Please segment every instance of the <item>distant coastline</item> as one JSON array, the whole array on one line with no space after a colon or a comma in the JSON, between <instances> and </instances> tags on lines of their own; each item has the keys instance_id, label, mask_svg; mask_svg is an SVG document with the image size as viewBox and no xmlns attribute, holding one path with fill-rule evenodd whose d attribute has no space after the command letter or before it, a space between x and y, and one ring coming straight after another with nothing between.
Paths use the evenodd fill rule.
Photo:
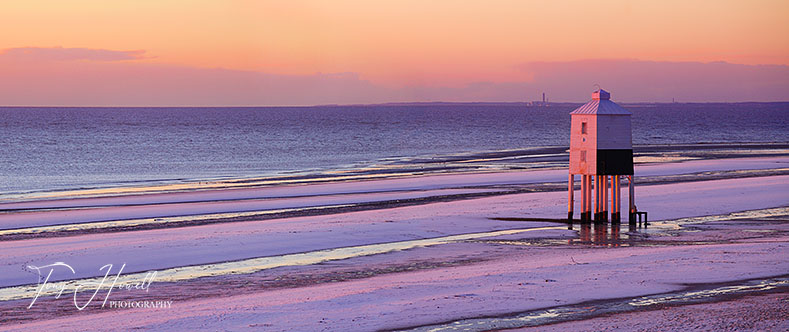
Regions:
<instances>
[{"instance_id":1,"label":"distant coastline","mask_svg":"<svg viewBox=\"0 0 789 332\"><path fill-rule=\"evenodd\" d=\"M522 101L514 102L455 102L434 101L430 102L395 102L362 104L322 104L310 106L291 106L294 107L352 107L375 106L463 106L467 105L500 106L524 106L529 107L531 102ZM619 105L634 107L642 107L666 105L674 105L678 104L685 105L746 105L771 104L779 105L783 104L789 106L789 101L772 101L768 102L754 101L748 101L744 102L618 102ZM586 102L546 102L545 106L576 107L582 105ZM290 106L247 106L250 107L292 107Z\"/></svg>"},{"instance_id":2,"label":"distant coastline","mask_svg":"<svg viewBox=\"0 0 789 332\"><path fill-rule=\"evenodd\" d=\"M347 107L405 106L519 106L532 107L531 102L525 101L479 102L425 101L423 102L396 102L374 103L321 104L309 105L213 105L209 106L181 105L140 105L124 106L92 105L88 106L78 105L0 105L0 109L20 109L37 108L60 109L85 109L106 108L129 109L154 108L169 109L201 109L224 108L240 109L259 108L295 108ZM727 102L653 102L646 101L642 102L616 102L626 107L643 107L669 105L765 105L789 105L789 101L749 101ZM572 102L564 101L562 102L545 102L544 107L576 107L585 103L584 101Z\"/></svg>"}]
</instances>

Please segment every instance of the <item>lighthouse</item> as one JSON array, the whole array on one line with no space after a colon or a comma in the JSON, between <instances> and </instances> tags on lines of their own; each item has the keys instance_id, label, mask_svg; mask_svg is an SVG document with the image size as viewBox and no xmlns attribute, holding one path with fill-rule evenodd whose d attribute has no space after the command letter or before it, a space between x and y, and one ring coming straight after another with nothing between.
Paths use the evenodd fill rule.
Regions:
<instances>
[{"instance_id":1,"label":"lighthouse","mask_svg":"<svg viewBox=\"0 0 789 332\"><path fill-rule=\"evenodd\" d=\"M620 180L624 177L628 178L630 209L630 221L634 222L633 215L635 211L633 173L634 175L631 124L631 113L610 100L610 93L601 89L592 93L592 100L571 112L571 131L568 194L569 198L568 211L569 221L573 218L574 175L581 175L581 221L593 220L600 222L606 222L610 211L611 223L618 223L620 219L620 207L621 201ZM609 208L609 197L611 203Z\"/></svg>"}]
</instances>

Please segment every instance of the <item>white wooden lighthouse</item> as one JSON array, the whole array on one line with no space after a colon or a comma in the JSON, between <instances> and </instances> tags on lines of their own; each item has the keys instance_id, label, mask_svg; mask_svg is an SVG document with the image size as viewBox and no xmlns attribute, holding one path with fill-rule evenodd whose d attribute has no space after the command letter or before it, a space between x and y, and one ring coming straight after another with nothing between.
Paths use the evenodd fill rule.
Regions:
<instances>
[{"instance_id":1,"label":"white wooden lighthouse","mask_svg":"<svg viewBox=\"0 0 789 332\"><path fill-rule=\"evenodd\" d=\"M581 187L582 203L581 220L607 221L608 215L609 187L611 200L610 209L612 222L620 222L620 176L627 176L629 185L630 219L633 223L633 213L635 212L634 191L632 176L634 172L631 125L631 113L610 100L610 93L601 89L591 94L593 99L571 113L571 128L569 182L568 194L569 198L568 217L572 221L573 213L574 175L581 175ZM592 206L594 205L594 216L592 216Z\"/></svg>"}]
</instances>

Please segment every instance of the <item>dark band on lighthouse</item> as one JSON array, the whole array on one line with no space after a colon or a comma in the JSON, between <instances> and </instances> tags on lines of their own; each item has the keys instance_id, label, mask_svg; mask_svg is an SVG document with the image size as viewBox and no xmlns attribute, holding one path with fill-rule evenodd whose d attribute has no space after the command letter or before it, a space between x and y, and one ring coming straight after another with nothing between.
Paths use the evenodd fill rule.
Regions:
<instances>
[{"instance_id":1,"label":"dark band on lighthouse","mask_svg":"<svg viewBox=\"0 0 789 332\"><path fill-rule=\"evenodd\" d=\"M597 152L596 174L601 175L634 175L633 162L633 149L599 149Z\"/></svg>"}]
</instances>

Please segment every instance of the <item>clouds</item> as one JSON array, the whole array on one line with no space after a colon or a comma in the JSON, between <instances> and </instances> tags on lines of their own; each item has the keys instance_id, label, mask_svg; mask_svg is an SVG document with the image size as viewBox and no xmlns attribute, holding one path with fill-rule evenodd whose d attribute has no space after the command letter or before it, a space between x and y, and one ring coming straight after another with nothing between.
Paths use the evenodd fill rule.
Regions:
<instances>
[{"instance_id":1,"label":"clouds","mask_svg":"<svg viewBox=\"0 0 789 332\"><path fill-rule=\"evenodd\" d=\"M102 50L92 50L88 52L64 52L39 49L34 52L13 51L10 56L0 54L0 105L87 106L148 106L152 105L171 106L199 106L220 105L237 106L260 105L308 105L332 103L373 103L386 98L385 90L361 79L353 73L302 75L280 75L216 68L201 68L136 61L119 61L142 53L126 53Z\"/></svg>"},{"instance_id":2,"label":"clouds","mask_svg":"<svg viewBox=\"0 0 789 332\"><path fill-rule=\"evenodd\" d=\"M146 51L120 51L61 47L55 48L18 48L4 50L0 55L0 105L178 106L223 106L346 104L423 101L525 101L539 99L539 92L546 92L552 101L586 101L596 83L613 92L613 98L618 101L670 101L673 97L680 101L784 101L789 99L789 65L743 65L720 62L711 63L691 62L663 62L615 59L562 62L530 62L513 69L524 72L533 78L527 82L489 82L484 80L461 87L419 86L389 87L365 80L359 73L314 74L310 75L278 75L258 72L212 68L199 68L139 61Z\"/></svg>"},{"instance_id":3,"label":"clouds","mask_svg":"<svg viewBox=\"0 0 789 332\"><path fill-rule=\"evenodd\" d=\"M579 94L587 95L596 83L613 92L616 99L623 101L670 101L672 97L680 101L702 102L707 101L789 101L789 65L747 65L722 62L668 62L614 59L600 59L565 62L535 62L523 64L519 69L533 74L535 87L552 95L554 100L575 100Z\"/></svg>"},{"instance_id":4,"label":"clouds","mask_svg":"<svg viewBox=\"0 0 789 332\"><path fill-rule=\"evenodd\" d=\"M52 47L48 48L42 47L24 47L20 48L11 48L0 51L0 58L8 60L23 61L73 61L77 60L98 61L117 61L142 59L143 55L146 52L142 50L126 51L120 51L100 49Z\"/></svg>"}]
</instances>

